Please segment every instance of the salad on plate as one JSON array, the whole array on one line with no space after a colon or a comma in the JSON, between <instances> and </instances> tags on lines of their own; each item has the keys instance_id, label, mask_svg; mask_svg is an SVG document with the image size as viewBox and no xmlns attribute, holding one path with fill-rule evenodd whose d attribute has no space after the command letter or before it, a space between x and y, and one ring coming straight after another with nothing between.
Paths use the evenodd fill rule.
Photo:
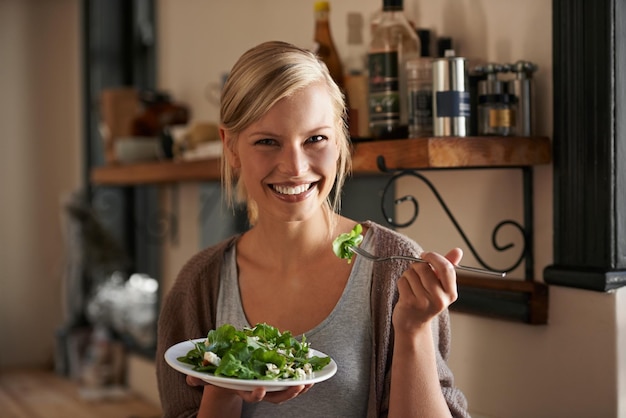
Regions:
<instances>
[{"instance_id":1,"label":"salad on plate","mask_svg":"<svg viewBox=\"0 0 626 418\"><path fill-rule=\"evenodd\" d=\"M177 361L190 365L195 372L204 372L223 377L250 380L281 380L285 379L298 380L310 379L316 371L321 370L331 362L330 357L314 355L304 334L300 342L288 331L282 332L270 325L263 323L250 328L236 329L233 325L227 324L209 332L206 339L194 340L192 349L188 351L186 355L177 357Z\"/></svg>"}]
</instances>

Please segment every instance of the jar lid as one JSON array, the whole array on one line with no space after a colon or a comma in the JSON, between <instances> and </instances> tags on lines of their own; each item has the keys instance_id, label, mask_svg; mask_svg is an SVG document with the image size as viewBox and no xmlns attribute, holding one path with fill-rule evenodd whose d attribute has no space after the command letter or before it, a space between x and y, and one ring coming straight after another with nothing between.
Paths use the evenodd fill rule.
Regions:
<instances>
[{"instance_id":1,"label":"jar lid","mask_svg":"<svg viewBox=\"0 0 626 418\"><path fill-rule=\"evenodd\" d=\"M405 63L406 74L408 79L426 79L430 80L432 77L432 59L425 57L420 57L407 60Z\"/></svg>"},{"instance_id":2,"label":"jar lid","mask_svg":"<svg viewBox=\"0 0 626 418\"><path fill-rule=\"evenodd\" d=\"M383 0L383 9L384 11L403 10L403 0Z\"/></svg>"}]
</instances>

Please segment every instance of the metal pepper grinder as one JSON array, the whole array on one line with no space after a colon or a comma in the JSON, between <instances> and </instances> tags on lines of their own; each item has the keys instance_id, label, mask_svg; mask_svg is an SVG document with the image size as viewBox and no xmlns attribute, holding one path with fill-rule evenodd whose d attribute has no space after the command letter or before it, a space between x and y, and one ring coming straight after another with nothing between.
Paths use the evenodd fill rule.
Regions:
<instances>
[{"instance_id":1,"label":"metal pepper grinder","mask_svg":"<svg viewBox=\"0 0 626 418\"><path fill-rule=\"evenodd\" d=\"M528 61L518 61L510 66L510 71L515 74L515 78L508 81L508 92L516 97L517 101L516 134L519 136L531 136L533 128L532 103L532 75L538 68L536 64Z\"/></svg>"}]
</instances>

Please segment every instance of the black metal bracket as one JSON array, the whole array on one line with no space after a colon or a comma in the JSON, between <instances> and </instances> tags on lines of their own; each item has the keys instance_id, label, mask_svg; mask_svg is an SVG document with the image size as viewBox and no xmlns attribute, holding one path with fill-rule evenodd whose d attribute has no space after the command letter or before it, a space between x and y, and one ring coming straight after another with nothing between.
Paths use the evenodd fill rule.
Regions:
<instances>
[{"instance_id":1,"label":"black metal bracket","mask_svg":"<svg viewBox=\"0 0 626 418\"><path fill-rule=\"evenodd\" d=\"M503 220L497 224L492 233L491 239L493 247L499 252L508 251L515 247L514 243L499 244L497 238L503 226L511 226L521 234L523 244L519 256L512 265L504 269L492 267L481 257L437 189L430 180L420 173L426 169L406 168L399 168L389 169L386 165L384 157L380 155L376 158L379 171L392 175L384 189L381 201L381 209L386 220L391 226L401 228L409 226L417 220L419 213L419 201L414 195L401 196L393 201L396 205L408 202L413 204L413 214L406 222L399 222L388 214L384 204L386 195L393 187L394 183L401 178L409 176L419 179L429 188L475 258L482 266L488 269L510 272L517 268L521 263L525 261L525 280L532 281L533 277L534 264L532 246L533 217L532 194L532 169L526 166L504 167L481 167L481 169L508 169L513 168L522 170L524 213L524 226L513 220ZM464 168L453 168L457 170Z\"/></svg>"}]
</instances>

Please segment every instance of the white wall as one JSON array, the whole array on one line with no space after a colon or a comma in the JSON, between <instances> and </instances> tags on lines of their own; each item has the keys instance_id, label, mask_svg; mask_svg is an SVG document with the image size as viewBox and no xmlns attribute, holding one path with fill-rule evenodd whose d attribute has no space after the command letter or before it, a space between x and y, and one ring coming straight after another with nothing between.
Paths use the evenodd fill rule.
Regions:
<instances>
[{"instance_id":1,"label":"white wall","mask_svg":"<svg viewBox=\"0 0 626 418\"><path fill-rule=\"evenodd\" d=\"M0 367L27 365L50 365L53 357L53 336L61 321L61 281L64 265L64 239L61 221L61 205L63 197L79 188L81 172L80 131L81 127L79 41L79 2L75 0L29 0L1 0L0 6L0 125L2 132L0 159L0 283Z\"/></svg>"},{"instance_id":2,"label":"white wall","mask_svg":"<svg viewBox=\"0 0 626 418\"><path fill-rule=\"evenodd\" d=\"M537 417L612 417L625 410L624 330L626 318L625 290L604 294L566 288L550 287L549 326L532 326L455 313L453 317L453 352L451 363L459 385L467 394L472 412L477 416L496 418ZM199 0L159 0L159 85L192 106L194 118L217 121L218 108L205 97L205 88L219 79L246 49L264 40L281 39L303 46L310 46L313 32L312 2L236 0L228 3L216 3ZM417 26L431 28L441 35L453 36L458 55L495 62L513 62L520 59L530 60L540 65L535 80L536 133L552 136L552 21L550 0L444 0L437 2L422 0L405 0L405 10ZM521 176L515 171L473 171L428 173L483 258L496 266L507 264L516 254L497 254L490 244L491 233L497 222L506 219L522 220ZM453 246L465 247L460 237L425 188L411 179L398 185L398 194L417 194L420 199L420 219L404 232L429 249L443 252ZM534 219L535 277L541 281L543 269L552 262L552 165L534 169ZM345 18L348 11L362 11L367 19L382 3L375 0L343 0L331 2L331 25L335 41L341 54L347 54ZM189 254L171 247L164 255L170 282ZM501 240L521 243L511 230L502 232ZM186 193L192 195L197 186L185 185ZM474 264L474 258L466 251L465 263ZM512 274L512 278L523 278L520 269ZM406 215L406 208L400 207L398 216ZM198 219L190 212L190 219Z\"/></svg>"}]
</instances>

